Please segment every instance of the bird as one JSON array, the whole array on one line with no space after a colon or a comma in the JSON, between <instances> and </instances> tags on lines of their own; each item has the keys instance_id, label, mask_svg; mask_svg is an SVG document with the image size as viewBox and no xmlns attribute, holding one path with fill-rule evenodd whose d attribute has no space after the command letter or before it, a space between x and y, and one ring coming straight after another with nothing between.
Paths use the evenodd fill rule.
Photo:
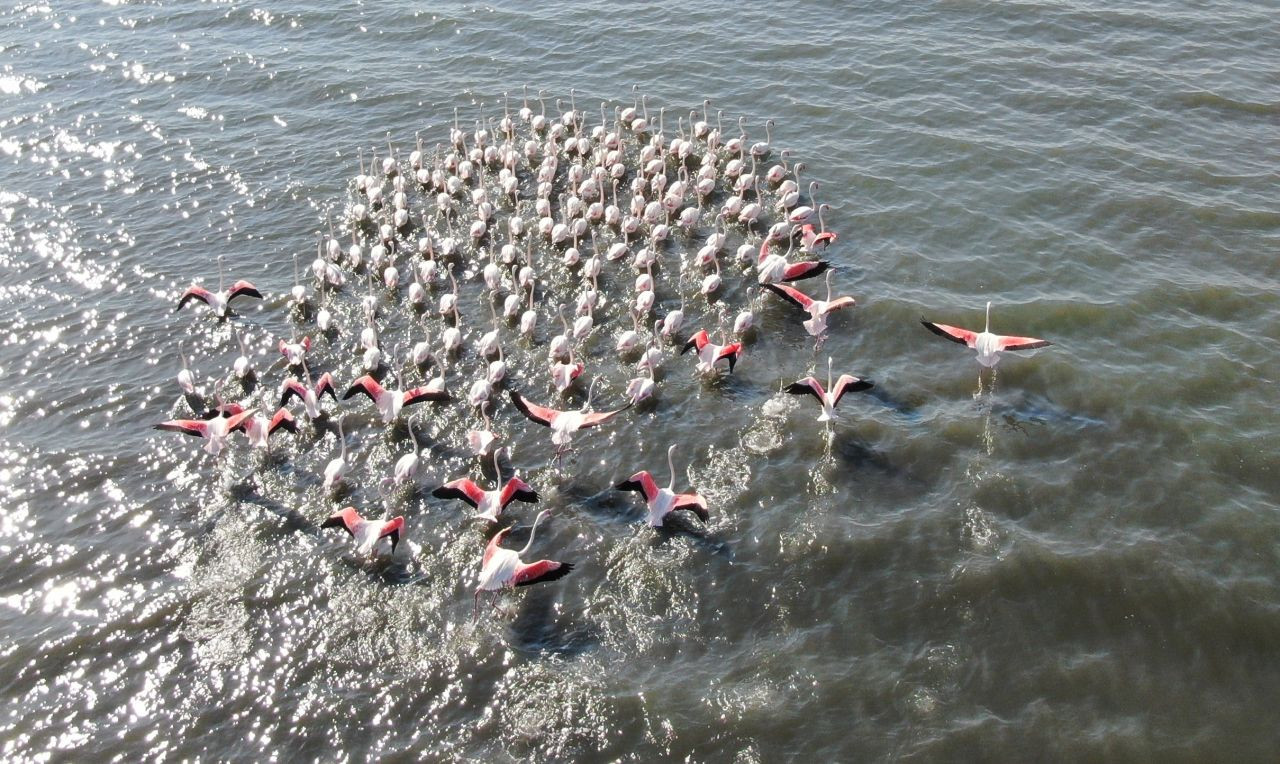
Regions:
<instances>
[{"instance_id":1,"label":"bird","mask_svg":"<svg viewBox=\"0 0 1280 764\"><path fill-rule=\"evenodd\" d=\"M212 292L198 285L193 284L186 289L179 298L175 312L179 310L191 300L199 300L207 304L218 318L226 317L230 301L235 298L243 296L260 299L264 297L252 283L246 280L237 280L229 290L224 290L223 259L221 255L217 258L219 266L219 287L216 292Z\"/></svg>"},{"instance_id":2,"label":"bird","mask_svg":"<svg viewBox=\"0 0 1280 764\"><path fill-rule=\"evenodd\" d=\"M655 528L662 527L667 516L674 511L687 510L697 515L705 524L709 519L708 505L705 498L696 493L678 494L674 493L676 474L673 464L672 456L677 446L672 443L667 452L668 462L671 478L667 488L659 488L650 473L642 470L636 473L626 480L615 485L615 490L640 492L648 507L647 525Z\"/></svg>"},{"instance_id":3,"label":"bird","mask_svg":"<svg viewBox=\"0 0 1280 764\"><path fill-rule=\"evenodd\" d=\"M454 480L432 491L432 495L438 498L448 499L453 498L460 499L479 511L476 518L496 523L499 516L511 502L516 500L527 503L537 503L540 497L538 493L524 481L514 475L499 489L485 491L468 478ZM498 464L498 457L496 451L493 456L495 469L500 480L501 473Z\"/></svg>"},{"instance_id":4,"label":"bird","mask_svg":"<svg viewBox=\"0 0 1280 764\"><path fill-rule=\"evenodd\" d=\"M207 420L198 420L183 419L171 420L154 425L152 429L177 432L205 439L205 451L216 457L225 446L230 433L240 428L242 424L256 413L257 409L253 408L224 416L220 413Z\"/></svg>"},{"instance_id":5,"label":"bird","mask_svg":"<svg viewBox=\"0 0 1280 764\"><path fill-rule=\"evenodd\" d=\"M340 455L328 462L324 470L324 479L323 483L325 490L332 490L342 481L348 468L347 453L343 424L343 418L340 417L337 422L338 430L338 439L340 447Z\"/></svg>"},{"instance_id":6,"label":"bird","mask_svg":"<svg viewBox=\"0 0 1280 764\"><path fill-rule=\"evenodd\" d=\"M991 301L986 303L986 322L983 331L979 333L956 327L928 321L922 318L921 323L930 331L949 340L977 350L977 362L986 367L993 367L999 362L999 354L1004 351L1034 349L1048 346L1054 343L1042 339L1031 337L997 335L989 331Z\"/></svg>"},{"instance_id":7,"label":"bird","mask_svg":"<svg viewBox=\"0 0 1280 764\"><path fill-rule=\"evenodd\" d=\"M579 430L597 426L608 421L627 407L605 412L589 412L591 401L591 395L595 385L594 380L583 408L577 411L563 411L541 406L530 402L514 390L509 390L509 395L516 408L530 420L548 427L552 429L552 443L558 447L557 454L561 454L570 445L573 434Z\"/></svg>"},{"instance_id":8,"label":"bird","mask_svg":"<svg viewBox=\"0 0 1280 764\"><path fill-rule=\"evenodd\" d=\"M289 341L283 339L279 340L278 346L278 350L287 361L289 366L297 366L302 363L311 346L311 338L305 336L300 340L293 339Z\"/></svg>"},{"instance_id":9,"label":"bird","mask_svg":"<svg viewBox=\"0 0 1280 764\"><path fill-rule=\"evenodd\" d=\"M789 282L814 277L829 270L830 262L825 260L790 263L786 256L771 252L772 242L767 239L761 245L757 262L758 283L762 284L780 282Z\"/></svg>"},{"instance_id":10,"label":"bird","mask_svg":"<svg viewBox=\"0 0 1280 764\"><path fill-rule=\"evenodd\" d=\"M179 343L179 352L182 368L178 373L176 378L182 392L187 395L195 395L195 377L189 366L182 343Z\"/></svg>"},{"instance_id":11,"label":"bird","mask_svg":"<svg viewBox=\"0 0 1280 764\"><path fill-rule=\"evenodd\" d=\"M490 593L490 603L496 606L496 601L501 592L536 583L556 580L565 576L575 568L573 563L543 559L532 563L524 563L522 558L531 548L539 522L551 513L551 509L545 509L537 515L533 524L528 542L525 547L518 551L501 548L500 544L506 537L511 528L502 529L490 539L483 555L473 600L473 620L478 616L479 598L484 593Z\"/></svg>"},{"instance_id":12,"label":"bird","mask_svg":"<svg viewBox=\"0 0 1280 764\"><path fill-rule=\"evenodd\" d=\"M287 379L282 383L280 389L281 397L280 406L286 406L292 397L297 397L303 401L305 412L309 419L316 419L323 413L320 407L320 400L326 394L336 401L336 393L331 375L327 372L322 375L316 384L312 387L309 369L304 362L303 366L307 381L306 385L293 378Z\"/></svg>"},{"instance_id":13,"label":"bird","mask_svg":"<svg viewBox=\"0 0 1280 764\"><path fill-rule=\"evenodd\" d=\"M239 427L245 434L252 446L260 448L269 448L269 437L279 429L283 429L296 434L297 430L296 421L287 409L281 407L269 418L263 414L259 413L244 421Z\"/></svg>"},{"instance_id":14,"label":"bird","mask_svg":"<svg viewBox=\"0 0 1280 764\"><path fill-rule=\"evenodd\" d=\"M365 554L373 554L381 540L385 538L390 541L392 555L394 554L404 531L405 520L403 516L398 516L385 520L368 520L362 517L354 507L347 506L324 521L320 527L325 529L339 527L345 530L353 538L358 552Z\"/></svg>"},{"instance_id":15,"label":"bird","mask_svg":"<svg viewBox=\"0 0 1280 764\"><path fill-rule=\"evenodd\" d=\"M397 484L412 481L416 476L420 463L420 448L413 430L412 418L407 421L408 434L413 446L413 452L400 457L395 464L393 472L393 481Z\"/></svg>"},{"instance_id":16,"label":"bird","mask_svg":"<svg viewBox=\"0 0 1280 764\"><path fill-rule=\"evenodd\" d=\"M815 337L825 332L827 318L830 313L856 304L852 296L842 296L832 300L830 280L831 272L827 271L827 298L823 300L816 300L794 288L783 284L766 283L763 286L809 314L810 318L802 323L808 333Z\"/></svg>"},{"instance_id":17,"label":"bird","mask_svg":"<svg viewBox=\"0 0 1280 764\"><path fill-rule=\"evenodd\" d=\"M738 342L727 345L717 345L710 342L707 332L703 329L694 334L684 345L681 351L681 355L695 347L698 360L696 371L702 374L710 374L715 372L715 363L722 359L728 360L728 372L732 373L742 349L742 344Z\"/></svg>"},{"instance_id":18,"label":"bird","mask_svg":"<svg viewBox=\"0 0 1280 764\"><path fill-rule=\"evenodd\" d=\"M356 379L343 395L344 401L358 394L363 394L376 404L384 423L390 423L396 419L403 407L427 401L448 401L452 397L447 392L440 390L432 390L426 386L403 390L386 390L370 375L366 374Z\"/></svg>"},{"instance_id":19,"label":"bird","mask_svg":"<svg viewBox=\"0 0 1280 764\"><path fill-rule=\"evenodd\" d=\"M826 389L814 376L808 376L787 386L784 392L800 395L812 394L822 406L822 412L816 421L829 422L834 418L835 410L841 399L848 392L858 392L870 389L874 386L871 381L843 373L832 385L832 358L828 357L828 377Z\"/></svg>"}]
</instances>

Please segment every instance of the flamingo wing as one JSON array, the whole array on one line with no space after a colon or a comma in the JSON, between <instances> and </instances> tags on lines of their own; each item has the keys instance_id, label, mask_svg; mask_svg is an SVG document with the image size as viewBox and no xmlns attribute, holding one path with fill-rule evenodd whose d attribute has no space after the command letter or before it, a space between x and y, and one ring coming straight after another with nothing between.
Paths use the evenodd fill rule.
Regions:
<instances>
[{"instance_id":1,"label":"flamingo wing","mask_svg":"<svg viewBox=\"0 0 1280 764\"><path fill-rule=\"evenodd\" d=\"M571 563L543 559L530 564L522 564L517 567L512 582L513 586L524 586L536 583L556 580L563 577L573 570L575 566Z\"/></svg>"},{"instance_id":2,"label":"flamingo wing","mask_svg":"<svg viewBox=\"0 0 1280 764\"><path fill-rule=\"evenodd\" d=\"M930 331L944 338L959 344L965 345L971 348L975 346L976 338L976 333L969 330L943 324L928 321L921 318L921 323Z\"/></svg>"},{"instance_id":3,"label":"flamingo wing","mask_svg":"<svg viewBox=\"0 0 1280 764\"><path fill-rule=\"evenodd\" d=\"M299 381L292 379L287 379L282 383L281 388L282 395L280 403L280 406L286 406L293 396L305 400L306 389Z\"/></svg>"},{"instance_id":4,"label":"flamingo wing","mask_svg":"<svg viewBox=\"0 0 1280 764\"><path fill-rule=\"evenodd\" d=\"M1008 336L998 336L1000 350L1017 350L1034 349L1048 346L1054 344L1046 340L1030 337Z\"/></svg>"},{"instance_id":5,"label":"flamingo wing","mask_svg":"<svg viewBox=\"0 0 1280 764\"><path fill-rule=\"evenodd\" d=\"M330 373L326 372L320 378L315 389L317 400L324 396L322 395L328 394L333 400L337 400L334 382ZM302 389L305 393L305 388Z\"/></svg>"},{"instance_id":6,"label":"flamingo wing","mask_svg":"<svg viewBox=\"0 0 1280 764\"><path fill-rule=\"evenodd\" d=\"M500 505L503 509L515 499L526 503L538 503L540 495L530 486L520 479L513 477L505 485L500 496Z\"/></svg>"},{"instance_id":7,"label":"flamingo wing","mask_svg":"<svg viewBox=\"0 0 1280 764\"><path fill-rule=\"evenodd\" d=\"M838 405L842 397L848 392L858 392L870 389L874 386L874 382L843 373L836 382L833 390L834 396L833 401L833 405Z\"/></svg>"},{"instance_id":8,"label":"flamingo wing","mask_svg":"<svg viewBox=\"0 0 1280 764\"><path fill-rule=\"evenodd\" d=\"M856 300L850 296L841 296L827 303L825 312L829 313L838 310L856 305Z\"/></svg>"},{"instance_id":9,"label":"flamingo wing","mask_svg":"<svg viewBox=\"0 0 1280 764\"><path fill-rule=\"evenodd\" d=\"M227 301L239 296L247 296L262 299L263 295L259 292L253 284L246 280L239 280L234 283L228 293Z\"/></svg>"},{"instance_id":10,"label":"flamingo wing","mask_svg":"<svg viewBox=\"0 0 1280 764\"><path fill-rule=\"evenodd\" d=\"M709 341L706 329L702 329L695 334L683 345L681 352L681 356L689 350L696 348L699 352Z\"/></svg>"},{"instance_id":11,"label":"flamingo wing","mask_svg":"<svg viewBox=\"0 0 1280 764\"><path fill-rule=\"evenodd\" d=\"M286 408L279 408L270 421L268 428L268 435L272 434L278 429L284 429L290 432L297 433L297 427L295 419Z\"/></svg>"},{"instance_id":12,"label":"flamingo wing","mask_svg":"<svg viewBox=\"0 0 1280 764\"><path fill-rule=\"evenodd\" d=\"M788 302L803 310L808 311L810 307L813 303L813 299L796 289L785 285L778 284L766 283L763 286L781 297Z\"/></svg>"},{"instance_id":13,"label":"flamingo wing","mask_svg":"<svg viewBox=\"0 0 1280 764\"><path fill-rule=\"evenodd\" d=\"M810 278L820 275L829 269L830 265L829 261L805 261L787 265L783 271L782 281L788 282Z\"/></svg>"},{"instance_id":14,"label":"flamingo wing","mask_svg":"<svg viewBox=\"0 0 1280 764\"><path fill-rule=\"evenodd\" d=\"M562 412L534 404L530 402L513 389L508 393L516 408L530 420L545 426L551 426L552 421Z\"/></svg>"},{"instance_id":15,"label":"flamingo wing","mask_svg":"<svg viewBox=\"0 0 1280 764\"><path fill-rule=\"evenodd\" d=\"M742 343L733 343L722 348L714 360L727 359L730 373L732 373L741 352L742 347Z\"/></svg>"},{"instance_id":16,"label":"flamingo wing","mask_svg":"<svg viewBox=\"0 0 1280 764\"><path fill-rule=\"evenodd\" d=\"M595 412L583 414L581 423L578 429L584 429L602 424L606 422L617 414L629 407L629 406L607 412Z\"/></svg>"},{"instance_id":17,"label":"flamingo wing","mask_svg":"<svg viewBox=\"0 0 1280 764\"><path fill-rule=\"evenodd\" d=\"M189 287L182 293L175 309L175 313L182 308L185 304L194 299L199 300L208 304L211 296L209 291L201 287L193 285Z\"/></svg>"},{"instance_id":18,"label":"flamingo wing","mask_svg":"<svg viewBox=\"0 0 1280 764\"><path fill-rule=\"evenodd\" d=\"M763 264L769 255L771 248L771 240L767 238L762 242L758 256L758 264Z\"/></svg>"},{"instance_id":19,"label":"flamingo wing","mask_svg":"<svg viewBox=\"0 0 1280 764\"><path fill-rule=\"evenodd\" d=\"M447 401L451 400L451 396L447 391L430 389L428 386L413 388L404 392L403 406L407 406L426 401Z\"/></svg>"},{"instance_id":20,"label":"flamingo wing","mask_svg":"<svg viewBox=\"0 0 1280 764\"><path fill-rule=\"evenodd\" d=\"M615 490L634 491L640 492L646 502L652 502L658 494L659 490L650 473L646 471L641 471L636 473L628 479L615 485Z\"/></svg>"},{"instance_id":21,"label":"flamingo wing","mask_svg":"<svg viewBox=\"0 0 1280 764\"><path fill-rule=\"evenodd\" d=\"M687 510L692 512L696 515L705 523L709 521L709 514L707 502L704 498L694 492L689 494L677 494L671 507L671 511L682 510Z\"/></svg>"},{"instance_id":22,"label":"flamingo wing","mask_svg":"<svg viewBox=\"0 0 1280 764\"><path fill-rule=\"evenodd\" d=\"M479 505L484 499L486 493L470 479L462 478L448 483L432 491L432 495L438 498L456 498L462 500L477 509Z\"/></svg>"},{"instance_id":23,"label":"flamingo wing","mask_svg":"<svg viewBox=\"0 0 1280 764\"><path fill-rule=\"evenodd\" d=\"M257 412L257 408L251 408L234 414L227 417L227 431L232 432L242 428L245 422L253 416Z\"/></svg>"},{"instance_id":24,"label":"flamingo wing","mask_svg":"<svg viewBox=\"0 0 1280 764\"><path fill-rule=\"evenodd\" d=\"M500 547L501 542L504 540L510 529L510 527L501 530L494 535L489 541L486 547L482 560L482 569L489 564L490 560L494 554Z\"/></svg>"},{"instance_id":25,"label":"flamingo wing","mask_svg":"<svg viewBox=\"0 0 1280 764\"><path fill-rule=\"evenodd\" d=\"M389 538L391 542L392 552L394 553L402 534L405 521L403 516L398 516L385 522L382 527L377 538Z\"/></svg>"},{"instance_id":26,"label":"flamingo wing","mask_svg":"<svg viewBox=\"0 0 1280 764\"><path fill-rule=\"evenodd\" d=\"M347 400L355 395L363 393L372 401L376 403L378 399L385 391L371 375L364 375L353 382L352 384L343 395L343 400Z\"/></svg>"},{"instance_id":27,"label":"flamingo wing","mask_svg":"<svg viewBox=\"0 0 1280 764\"><path fill-rule=\"evenodd\" d=\"M205 421L197 420L171 420L159 424L153 425L153 429L177 432L197 437L205 437L208 425Z\"/></svg>"},{"instance_id":28,"label":"flamingo wing","mask_svg":"<svg viewBox=\"0 0 1280 764\"><path fill-rule=\"evenodd\" d=\"M825 391L820 383L816 378L809 376L791 384L784 388L784 392L801 395L809 394L814 396L820 404L825 402Z\"/></svg>"},{"instance_id":29,"label":"flamingo wing","mask_svg":"<svg viewBox=\"0 0 1280 764\"><path fill-rule=\"evenodd\" d=\"M354 538L356 526L363 520L354 507L347 507L332 515L321 524L321 528L341 527L350 535Z\"/></svg>"}]
</instances>

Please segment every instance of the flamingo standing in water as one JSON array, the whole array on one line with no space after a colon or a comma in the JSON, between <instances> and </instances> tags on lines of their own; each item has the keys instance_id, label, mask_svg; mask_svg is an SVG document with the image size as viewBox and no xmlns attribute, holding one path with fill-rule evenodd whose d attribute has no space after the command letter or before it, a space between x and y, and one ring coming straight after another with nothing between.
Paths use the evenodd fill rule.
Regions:
<instances>
[{"instance_id":1,"label":"flamingo standing in water","mask_svg":"<svg viewBox=\"0 0 1280 764\"><path fill-rule=\"evenodd\" d=\"M1004 351L1034 349L1052 345L1049 341L1032 337L1008 336L994 334L989 331L991 301L986 303L986 321L983 332L978 333L957 327L931 322L922 318L921 323L932 332L949 340L976 350L978 362L987 367L993 367L999 362L999 354Z\"/></svg>"},{"instance_id":2,"label":"flamingo standing in water","mask_svg":"<svg viewBox=\"0 0 1280 764\"><path fill-rule=\"evenodd\" d=\"M558 447L556 454L560 455L567 450L571 442L573 434L579 430L597 426L608 421L627 407L607 412L589 412L591 401L591 395L595 385L594 380L588 392L588 399L580 411L563 411L537 405L530 402L514 390L509 390L509 395L516 408L530 420L548 427L552 429L552 443Z\"/></svg>"},{"instance_id":3,"label":"flamingo standing in water","mask_svg":"<svg viewBox=\"0 0 1280 764\"><path fill-rule=\"evenodd\" d=\"M681 355L695 347L698 360L696 371L702 374L710 374L715 372L715 363L722 359L728 360L728 370L731 374L742 351L742 343L738 342L727 345L718 345L711 343L705 328L692 336L684 345L681 351Z\"/></svg>"},{"instance_id":4,"label":"flamingo standing in water","mask_svg":"<svg viewBox=\"0 0 1280 764\"><path fill-rule=\"evenodd\" d=\"M338 430L338 439L340 447L340 455L329 461L325 468L323 483L325 490L332 490L342 481L348 468L347 453L343 423L343 418L340 417L337 422Z\"/></svg>"},{"instance_id":5,"label":"flamingo standing in water","mask_svg":"<svg viewBox=\"0 0 1280 764\"><path fill-rule=\"evenodd\" d=\"M219 266L219 288L216 292L212 292L198 285L189 286L181 295L174 312L180 309L191 300L199 300L206 303L219 318L226 317L230 301L237 297L244 296L262 299L262 295L251 282L244 280L237 280L229 290L224 290L223 259L221 255L217 258Z\"/></svg>"},{"instance_id":6,"label":"flamingo standing in water","mask_svg":"<svg viewBox=\"0 0 1280 764\"><path fill-rule=\"evenodd\" d=\"M828 297L824 300L816 300L794 288L783 284L766 283L763 286L809 314L810 318L802 323L808 333L815 337L823 333L827 326L827 318L830 313L857 304L852 296L841 296L833 300L831 294L830 271L828 271L826 280Z\"/></svg>"},{"instance_id":7,"label":"flamingo standing in water","mask_svg":"<svg viewBox=\"0 0 1280 764\"><path fill-rule=\"evenodd\" d=\"M485 491L467 477L452 481L434 490L431 494L438 498L459 498L479 511L476 518L493 523L498 522L498 517L512 501L518 500L527 503L537 503L540 497L534 489L518 477L513 476L499 489ZM493 457L495 470L500 480L501 474L498 463L497 452Z\"/></svg>"},{"instance_id":8,"label":"flamingo standing in water","mask_svg":"<svg viewBox=\"0 0 1280 764\"><path fill-rule=\"evenodd\" d=\"M808 376L787 386L784 392L801 395L811 394L816 398L822 407L822 412L816 421L829 423L834 417L836 407L845 393L865 391L873 387L873 382L844 373L832 385L832 359L828 357L828 377L826 389L814 376Z\"/></svg>"},{"instance_id":9,"label":"flamingo standing in water","mask_svg":"<svg viewBox=\"0 0 1280 764\"><path fill-rule=\"evenodd\" d=\"M672 456L677 444L672 444L668 450L668 464L671 476L669 484L666 488L659 488L650 473L642 470L616 485L615 490L640 492L648 507L647 523L652 528L662 527L667 516L674 511L687 510L697 515L705 523L710 519L706 500L696 493L678 494L674 493L676 474L673 464Z\"/></svg>"},{"instance_id":10,"label":"flamingo standing in water","mask_svg":"<svg viewBox=\"0 0 1280 764\"><path fill-rule=\"evenodd\" d=\"M373 555L379 542L384 538L390 541L392 555L394 553L403 533L405 520L402 515L386 520L365 520L354 507L348 506L328 518L321 524L321 528L341 527L353 538L359 553Z\"/></svg>"},{"instance_id":11,"label":"flamingo standing in water","mask_svg":"<svg viewBox=\"0 0 1280 764\"><path fill-rule=\"evenodd\" d=\"M511 528L506 528L500 531L488 542L482 559L473 601L473 620L478 616L479 598L482 593L490 593L490 603L495 606L497 598L501 592L540 582L557 580L575 569L573 563L543 559L532 563L524 563L522 558L531 548L538 524L543 518L552 512L549 508L539 513L534 521L529 540L525 547L518 551L505 549L500 546Z\"/></svg>"}]
</instances>

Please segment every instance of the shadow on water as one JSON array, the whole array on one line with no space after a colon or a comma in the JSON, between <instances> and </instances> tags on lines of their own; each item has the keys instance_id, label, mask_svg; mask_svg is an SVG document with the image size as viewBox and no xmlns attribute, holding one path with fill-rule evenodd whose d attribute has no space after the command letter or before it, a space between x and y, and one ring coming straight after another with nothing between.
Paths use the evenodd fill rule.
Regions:
<instances>
[{"instance_id":1,"label":"shadow on water","mask_svg":"<svg viewBox=\"0 0 1280 764\"><path fill-rule=\"evenodd\" d=\"M514 618L510 624L511 646L519 652L532 656L551 654L569 657L582 654L598 644L599 639L590 621L579 621L574 619L568 624L558 618L554 604L557 595L551 591L539 591L535 585L524 595Z\"/></svg>"}]
</instances>

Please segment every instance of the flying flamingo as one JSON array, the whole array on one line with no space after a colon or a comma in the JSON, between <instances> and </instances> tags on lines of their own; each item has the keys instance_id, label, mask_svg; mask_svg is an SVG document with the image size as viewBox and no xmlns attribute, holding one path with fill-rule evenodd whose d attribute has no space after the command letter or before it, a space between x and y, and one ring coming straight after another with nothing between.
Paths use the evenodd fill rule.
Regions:
<instances>
[{"instance_id":1,"label":"flying flamingo","mask_svg":"<svg viewBox=\"0 0 1280 764\"><path fill-rule=\"evenodd\" d=\"M198 285L192 285L185 290L180 297L175 312L193 299L203 301L211 308L215 315L221 318L227 316L229 302L236 297L245 296L263 299L262 295L253 284L246 280L237 280L229 290L224 290L223 259L221 255L217 258L219 266L219 288L217 292L212 292Z\"/></svg>"},{"instance_id":2,"label":"flying flamingo","mask_svg":"<svg viewBox=\"0 0 1280 764\"><path fill-rule=\"evenodd\" d=\"M437 488L431 493L434 497L447 499L454 498L460 499L478 510L477 518L496 524L499 516L511 502L517 500L527 503L537 503L540 497L534 489L518 477L513 476L499 489L485 491L468 478L457 479ZM498 466L498 459L496 451L493 457L495 469L500 479L501 473Z\"/></svg>"},{"instance_id":3,"label":"flying flamingo","mask_svg":"<svg viewBox=\"0 0 1280 764\"><path fill-rule=\"evenodd\" d=\"M758 283L790 282L817 276L828 270L830 263L824 260L790 263L786 256L771 252L772 240L766 239L761 245L757 262Z\"/></svg>"},{"instance_id":4,"label":"flying flamingo","mask_svg":"<svg viewBox=\"0 0 1280 764\"><path fill-rule=\"evenodd\" d=\"M698 360L696 371L702 374L710 374L714 372L714 364L721 359L727 359L729 372L732 372L741 353L742 346L740 342L727 345L717 345L710 342L705 328L692 336L684 345L681 351L681 355L695 347Z\"/></svg>"},{"instance_id":5,"label":"flying flamingo","mask_svg":"<svg viewBox=\"0 0 1280 764\"><path fill-rule=\"evenodd\" d=\"M251 445L260 448L269 448L269 438L276 430L283 429L296 434L297 430L296 421L287 409L280 407L269 419L263 414L256 414L241 424L239 428L244 431Z\"/></svg>"},{"instance_id":6,"label":"flying flamingo","mask_svg":"<svg viewBox=\"0 0 1280 764\"><path fill-rule=\"evenodd\" d=\"M396 419L403 407L426 401L447 401L452 398L447 392L430 389L426 386L403 390L386 390L371 376L367 374L355 380L344 394L343 401L362 393L377 405L384 423L389 423Z\"/></svg>"},{"instance_id":7,"label":"flying flamingo","mask_svg":"<svg viewBox=\"0 0 1280 764\"><path fill-rule=\"evenodd\" d=\"M285 406L295 396L303 401L306 415L310 419L316 419L323 413L320 406L320 400L326 393L337 402L336 393L331 375L327 372L321 376L319 382L312 386L309 369L304 362L303 366L307 381L307 385L303 385L300 381L291 378L284 381L280 386L281 398L280 406Z\"/></svg>"},{"instance_id":8,"label":"flying flamingo","mask_svg":"<svg viewBox=\"0 0 1280 764\"><path fill-rule=\"evenodd\" d=\"M833 300L831 296L830 271L827 271L827 298L823 300L816 300L793 288L786 285L769 283L762 285L777 294L787 301L807 312L811 317L802 323L808 333L815 337L825 332L828 315L834 311L855 305L854 297L842 296Z\"/></svg>"},{"instance_id":9,"label":"flying flamingo","mask_svg":"<svg viewBox=\"0 0 1280 764\"><path fill-rule=\"evenodd\" d=\"M546 508L535 518L528 543L518 552L500 547L510 528L506 528L500 531L488 542L482 560L473 602L473 621L478 615L479 598L482 593L490 593L490 603L495 606L500 592L540 582L551 581L561 578L573 570L573 563L543 559L533 563L523 563L522 558L531 548L538 523L552 511Z\"/></svg>"},{"instance_id":10,"label":"flying flamingo","mask_svg":"<svg viewBox=\"0 0 1280 764\"><path fill-rule=\"evenodd\" d=\"M593 381L587 400L580 411L563 411L537 405L530 402L513 389L509 391L510 398L518 410L532 421L552 429L552 443L558 447L556 454L561 455L570 445L573 434L579 430L597 426L608 421L627 407L607 412L588 412L591 402L591 394L596 383Z\"/></svg>"},{"instance_id":11,"label":"flying flamingo","mask_svg":"<svg viewBox=\"0 0 1280 764\"><path fill-rule=\"evenodd\" d=\"M219 414L208 420L190 420L186 419L172 420L154 425L154 429L177 432L206 439L205 449L209 454L217 456L225 446L230 433L242 426L244 422L256 413L256 408L243 411L225 416Z\"/></svg>"},{"instance_id":12,"label":"flying flamingo","mask_svg":"<svg viewBox=\"0 0 1280 764\"><path fill-rule=\"evenodd\" d=\"M642 470L616 485L615 490L634 491L641 493L648 507L647 524L653 528L662 527L667 516L676 510L688 510L697 515L705 524L709 519L706 499L696 493L680 494L673 493L676 475L672 460L672 455L677 446L673 443L668 450L668 463L671 476L669 485L665 488L659 488L650 473Z\"/></svg>"},{"instance_id":13,"label":"flying flamingo","mask_svg":"<svg viewBox=\"0 0 1280 764\"><path fill-rule=\"evenodd\" d=\"M999 355L1002 351L1034 349L1054 344L1046 340L1030 337L996 335L989 331L991 301L986 303L986 323L981 333L943 324L936 323L921 319L922 324L932 332L947 339L977 350L977 361L985 367L993 367L999 362Z\"/></svg>"},{"instance_id":14,"label":"flying flamingo","mask_svg":"<svg viewBox=\"0 0 1280 764\"><path fill-rule=\"evenodd\" d=\"M844 373L832 385L832 359L828 357L828 377L826 389L814 376L808 376L786 387L785 392L801 395L812 394L822 406L822 412L816 421L827 422L834 418L836 406L847 392L858 392L867 390L873 387L873 382Z\"/></svg>"},{"instance_id":15,"label":"flying flamingo","mask_svg":"<svg viewBox=\"0 0 1280 764\"><path fill-rule=\"evenodd\" d=\"M331 516L321 524L321 528L330 528L339 527L345 530L355 541L358 553L372 554L381 540L385 538L390 540L392 554L394 554L402 535L405 521L402 515L386 520L365 520L354 507L348 506Z\"/></svg>"}]
</instances>

